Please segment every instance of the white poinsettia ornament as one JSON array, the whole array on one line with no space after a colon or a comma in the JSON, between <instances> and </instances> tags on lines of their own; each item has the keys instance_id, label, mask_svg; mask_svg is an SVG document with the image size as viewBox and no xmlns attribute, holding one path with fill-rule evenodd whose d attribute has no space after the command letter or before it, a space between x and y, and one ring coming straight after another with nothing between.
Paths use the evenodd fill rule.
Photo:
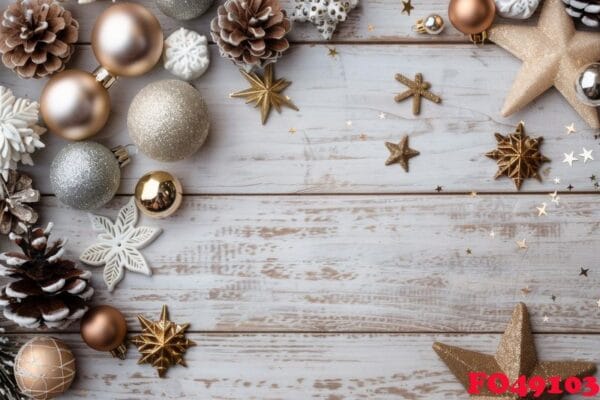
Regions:
<instances>
[{"instance_id":1,"label":"white poinsettia ornament","mask_svg":"<svg viewBox=\"0 0 600 400\"><path fill-rule=\"evenodd\" d=\"M199 77L205 73L209 66L209 54L207 44L207 38L194 31L183 28L180 28L169 36L164 43L164 52L163 56L164 66L170 72L178 77L187 81L193 80Z\"/></svg>"},{"instance_id":2,"label":"white poinsettia ornament","mask_svg":"<svg viewBox=\"0 0 600 400\"><path fill-rule=\"evenodd\" d=\"M37 149L45 147L40 139L40 135L44 133L46 129L38 125L39 117L39 105L37 102L15 97L10 89L0 85L0 168L2 172L2 176L7 179L9 169L16 169L18 162L29 165L34 165L30 155Z\"/></svg>"},{"instance_id":3,"label":"white poinsettia ornament","mask_svg":"<svg viewBox=\"0 0 600 400\"><path fill-rule=\"evenodd\" d=\"M114 223L106 217L90 214L93 230L100 232L97 242L86 249L80 256L80 261L93 266L104 266L103 277L108 288L111 292L123 278L125 269L150 276L152 272L143 256L139 250L152 242L161 232L161 228L145 227L136 227L138 211L133 197L129 202L121 209Z\"/></svg>"}]
</instances>

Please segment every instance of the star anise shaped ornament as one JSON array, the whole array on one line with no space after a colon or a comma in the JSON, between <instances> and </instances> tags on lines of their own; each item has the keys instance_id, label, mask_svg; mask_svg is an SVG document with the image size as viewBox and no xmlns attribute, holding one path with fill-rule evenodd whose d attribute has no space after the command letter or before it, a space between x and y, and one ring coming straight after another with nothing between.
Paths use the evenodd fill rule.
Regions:
<instances>
[{"instance_id":1,"label":"star anise shaped ornament","mask_svg":"<svg viewBox=\"0 0 600 400\"><path fill-rule=\"evenodd\" d=\"M164 377L169 367L173 365L178 365L186 366L183 356L188 348L197 345L193 341L185 337L185 332L189 325L188 323L180 325L168 320L168 313L167 306L163 305L161 315L159 321L151 321L138 314L138 319L143 328L142 333L132 339L132 343L138 347L138 351L142 354L138 364L148 363L157 369L159 377Z\"/></svg>"},{"instance_id":2,"label":"star anise shaped ornament","mask_svg":"<svg viewBox=\"0 0 600 400\"><path fill-rule=\"evenodd\" d=\"M526 135L524 128L524 123L520 122L515 132L504 136L499 133L494 133L498 144L496 149L487 153L486 156L497 161L498 166L498 170L494 178L496 179L503 175L512 178L518 191L521 188L523 181L528 178L535 178L541 181L541 176L539 173L539 169L543 163L550 162L550 159L542 155L540 151L540 147L543 141L543 137L533 138Z\"/></svg>"}]
</instances>

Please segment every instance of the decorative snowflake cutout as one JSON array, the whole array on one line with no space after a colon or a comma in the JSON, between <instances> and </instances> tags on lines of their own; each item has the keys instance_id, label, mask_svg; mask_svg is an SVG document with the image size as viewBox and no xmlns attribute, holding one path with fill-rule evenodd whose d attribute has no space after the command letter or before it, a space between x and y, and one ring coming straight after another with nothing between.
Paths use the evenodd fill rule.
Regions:
<instances>
[{"instance_id":1,"label":"decorative snowflake cutout","mask_svg":"<svg viewBox=\"0 0 600 400\"><path fill-rule=\"evenodd\" d=\"M103 274L104 280L110 292L123 278L125 269L150 276L152 273L145 259L139 250L153 241L161 232L161 228L143 227L135 227L138 219L138 211L133 197L119 212L116 222L114 223L106 217L90 214L93 231L103 232L98 235L98 242L87 248L80 256L81 261L93 266L105 266Z\"/></svg>"},{"instance_id":2,"label":"decorative snowflake cutout","mask_svg":"<svg viewBox=\"0 0 600 400\"><path fill-rule=\"evenodd\" d=\"M343 22L347 19L348 13L358 5L359 0L296 0L296 6L291 20L302 22L310 22L315 25L325 40L330 40L339 22Z\"/></svg>"},{"instance_id":3,"label":"decorative snowflake cutout","mask_svg":"<svg viewBox=\"0 0 600 400\"><path fill-rule=\"evenodd\" d=\"M183 28L181 28L169 36L165 41L163 61L165 69L180 78L188 81L196 79L205 73L209 66L209 56L206 37L194 31Z\"/></svg>"},{"instance_id":4,"label":"decorative snowflake cutout","mask_svg":"<svg viewBox=\"0 0 600 400\"><path fill-rule=\"evenodd\" d=\"M9 169L16 169L18 161L28 165L34 165L30 156L36 149L46 147L40 140L40 135L47 131L42 127L38 125L39 103L25 99L16 98L11 90L3 86L0 86L0 167L2 171L2 176L7 179Z\"/></svg>"}]
</instances>

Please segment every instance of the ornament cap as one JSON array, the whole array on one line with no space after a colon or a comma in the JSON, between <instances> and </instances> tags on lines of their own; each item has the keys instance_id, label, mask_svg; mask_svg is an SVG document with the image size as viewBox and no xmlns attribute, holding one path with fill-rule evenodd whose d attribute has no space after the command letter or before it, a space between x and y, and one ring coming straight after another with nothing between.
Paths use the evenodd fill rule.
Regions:
<instances>
[{"instance_id":1,"label":"ornament cap","mask_svg":"<svg viewBox=\"0 0 600 400\"><path fill-rule=\"evenodd\" d=\"M110 89L111 86L117 81L118 77L115 75L111 74L108 70L101 66L99 66L94 70L93 75L98 82L106 89Z\"/></svg>"},{"instance_id":2,"label":"ornament cap","mask_svg":"<svg viewBox=\"0 0 600 400\"><path fill-rule=\"evenodd\" d=\"M120 145L111 149L111 150L115 156L119 164L119 167L123 168L123 167L127 165L131 162L127 148L124 146Z\"/></svg>"},{"instance_id":3,"label":"ornament cap","mask_svg":"<svg viewBox=\"0 0 600 400\"><path fill-rule=\"evenodd\" d=\"M116 348L110 351L111 355L115 358L118 358L124 361L126 357L127 349L126 345L123 343Z\"/></svg>"}]
</instances>

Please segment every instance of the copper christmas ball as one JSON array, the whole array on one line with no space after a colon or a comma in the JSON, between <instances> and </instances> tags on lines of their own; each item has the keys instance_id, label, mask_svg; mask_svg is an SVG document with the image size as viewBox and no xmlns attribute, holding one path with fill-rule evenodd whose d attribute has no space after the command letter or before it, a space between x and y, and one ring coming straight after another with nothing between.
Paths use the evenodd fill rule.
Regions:
<instances>
[{"instance_id":1,"label":"copper christmas ball","mask_svg":"<svg viewBox=\"0 0 600 400\"><path fill-rule=\"evenodd\" d=\"M170 216L180 207L183 197L183 193L181 184L179 180L168 172L162 171L155 171L145 174L138 182L135 189L135 200L138 207L144 214L154 218L164 218Z\"/></svg>"},{"instance_id":2,"label":"copper christmas ball","mask_svg":"<svg viewBox=\"0 0 600 400\"><path fill-rule=\"evenodd\" d=\"M163 34L160 24L154 15L143 6L132 3L119 3L108 8L98 17L92 32L92 49L100 64L111 73L118 76L135 76L143 74L151 70L161 57L163 45Z\"/></svg>"},{"instance_id":3,"label":"copper christmas ball","mask_svg":"<svg viewBox=\"0 0 600 400\"><path fill-rule=\"evenodd\" d=\"M106 124L110 111L110 99L106 89L96 79L92 74L78 70L66 70L55 75L48 81L41 94L40 101L40 111L43 119L50 131L68 140L83 140L96 134Z\"/></svg>"},{"instance_id":4,"label":"copper christmas ball","mask_svg":"<svg viewBox=\"0 0 600 400\"><path fill-rule=\"evenodd\" d=\"M495 17L495 4L494 0L451 0L449 6L449 18L454 27L463 33L470 35L482 33L490 27Z\"/></svg>"},{"instance_id":5,"label":"copper christmas ball","mask_svg":"<svg viewBox=\"0 0 600 400\"><path fill-rule=\"evenodd\" d=\"M113 355L118 356L124 355L125 348L124 343L127 332L127 327L125 319L119 310L107 305L102 305L91 308L82 318L80 330L82 338L88 346L97 351L106 351L113 352Z\"/></svg>"}]
</instances>

